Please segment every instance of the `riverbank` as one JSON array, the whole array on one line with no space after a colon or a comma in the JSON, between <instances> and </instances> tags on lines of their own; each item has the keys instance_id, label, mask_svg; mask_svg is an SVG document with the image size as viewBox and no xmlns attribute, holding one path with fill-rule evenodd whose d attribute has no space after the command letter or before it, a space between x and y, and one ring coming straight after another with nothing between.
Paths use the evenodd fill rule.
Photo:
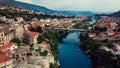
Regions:
<instances>
[{"instance_id":1,"label":"riverbank","mask_svg":"<svg viewBox=\"0 0 120 68\"><path fill-rule=\"evenodd\" d=\"M87 57L89 57L91 59L92 63L92 68L101 68L101 65L97 64L97 61L95 61L99 59L95 59L94 53L93 55L89 49L86 49L86 47L82 45L79 44L79 46L78 44L79 48L80 48L85 52L83 53L87 55Z\"/></svg>"},{"instance_id":2,"label":"riverbank","mask_svg":"<svg viewBox=\"0 0 120 68\"><path fill-rule=\"evenodd\" d=\"M112 52L106 52L105 50L101 49L100 48L101 44L102 45L100 40L96 40L89 38L87 32L83 33L81 33L79 40L80 38L80 42L78 46L81 48L82 48L82 49L87 56L91 58L92 63L92 67L95 68L120 68L116 66L116 64L117 60L113 58L115 56L110 53Z\"/></svg>"},{"instance_id":3,"label":"riverbank","mask_svg":"<svg viewBox=\"0 0 120 68\"><path fill-rule=\"evenodd\" d=\"M87 34L85 34L83 35L83 33L80 34L79 39L80 39L79 45L78 46L79 46L79 48L81 48L84 51L84 54L86 54L88 58L89 57L91 60L92 61L92 68L103 68L104 66L101 64L101 59L100 58L99 55L97 55L99 53L97 52L98 47L95 48L95 45L94 48L91 46L91 44L89 44L90 43L90 40L93 40L88 37ZM96 52L94 52L92 49L96 49ZM91 47L86 46L89 44ZM93 41L91 43L94 43ZM95 43L96 44L96 43ZM94 45L94 44L93 44ZM91 48L92 48L92 49Z\"/></svg>"}]
</instances>

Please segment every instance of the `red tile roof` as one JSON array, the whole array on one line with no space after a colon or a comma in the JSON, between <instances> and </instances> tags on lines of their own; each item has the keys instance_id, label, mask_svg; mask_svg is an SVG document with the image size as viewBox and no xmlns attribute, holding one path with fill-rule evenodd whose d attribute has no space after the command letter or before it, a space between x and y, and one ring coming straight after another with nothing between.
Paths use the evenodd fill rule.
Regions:
<instances>
[{"instance_id":1,"label":"red tile roof","mask_svg":"<svg viewBox=\"0 0 120 68\"><path fill-rule=\"evenodd\" d=\"M11 46L17 44L12 42L1 46L0 45L0 50L1 50L11 47Z\"/></svg>"},{"instance_id":2,"label":"red tile roof","mask_svg":"<svg viewBox=\"0 0 120 68\"><path fill-rule=\"evenodd\" d=\"M39 44L45 45L49 44L48 43L43 41L42 43Z\"/></svg>"},{"instance_id":3,"label":"red tile roof","mask_svg":"<svg viewBox=\"0 0 120 68\"><path fill-rule=\"evenodd\" d=\"M13 53L9 50L8 50L4 52L4 54L9 55L11 55Z\"/></svg>"},{"instance_id":4,"label":"red tile roof","mask_svg":"<svg viewBox=\"0 0 120 68\"><path fill-rule=\"evenodd\" d=\"M104 36L106 35L102 32L101 31L100 36Z\"/></svg>"},{"instance_id":5,"label":"red tile roof","mask_svg":"<svg viewBox=\"0 0 120 68\"><path fill-rule=\"evenodd\" d=\"M0 54L0 63L7 61L11 59L13 58L7 56L4 54Z\"/></svg>"},{"instance_id":6,"label":"red tile roof","mask_svg":"<svg viewBox=\"0 0 120 68\"><path fill-rule=\"evenodd\" d=\"M120 35L120 32L115 32L115 35Z\"/></svg>"},{"instance_id":7,"label":"red tile roof","mask_svg":"<svg viewBox=\"0 0 120 68\"><path fill-rule=\"evenodd\" d=\"M111 34L114 35L116 33L113 31L107 31Z\"/></svg>"},{"instance_id":8,"label":"red tile roof","mask_svg":"<svg viewBox=\"0 0 120 68\"><path fill-rule=\"evenodd\" d=\"M29 30L26 30L26 32L31 36L29 37L33 37L32 38L39 34L38 32L33 32Z\"/></svg>"},{"instance_id":9,"label":"red tile roof","mask_svg":"<svg viewBox=\"0 0 120 68\"><path fill-rule=\"evenodd\" d=\"M37 22L39 23L35 23L34 26L40 26L44 24L43 22Z\"/></svg>"},{"instance_id":10,"label":"red tile roof","mask_svg":"<svg viewBox=\"0 0 120 68\"><path fill-rule=\"evenodd\" d=\"M57 22L58 20L57 21L56 19L51 21L53 24L53 22Z\"/></svg>"}]
</instances>

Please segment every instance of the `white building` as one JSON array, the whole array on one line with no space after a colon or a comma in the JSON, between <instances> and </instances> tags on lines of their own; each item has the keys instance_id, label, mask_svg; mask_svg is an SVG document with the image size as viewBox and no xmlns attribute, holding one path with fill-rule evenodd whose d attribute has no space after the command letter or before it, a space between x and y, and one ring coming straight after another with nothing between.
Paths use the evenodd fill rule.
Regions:
<instances>
[{"instance_id":1,"label":"white building","mask_svg":"<svg viewBox=\"0 0 120 68\"><path fill-rule=\"evenodd\" d=\"M112 44L115 46L119 51L120 49L120 42L117 42Z\"/></svg>"}]
</instances>

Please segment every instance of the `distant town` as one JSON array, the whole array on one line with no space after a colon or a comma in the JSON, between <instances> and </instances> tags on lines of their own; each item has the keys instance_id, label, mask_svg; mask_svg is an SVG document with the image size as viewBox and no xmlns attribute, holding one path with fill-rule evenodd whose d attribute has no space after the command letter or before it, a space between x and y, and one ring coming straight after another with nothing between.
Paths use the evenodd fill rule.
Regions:
<instances>
[{"instance_id":1,"label":"distant town","mask_svg":"<svg viewBox=\"0 0 120 68\"><path fill-rule=\"evenodd\" d=\"M14 13L15 11L19 13L20 12L25 12L31 14L43 14L45 13L37 12L32 11L34 10L29 10L12 7L2 6L0 8L0 43L0 52L1 50L0 57L0 67L3 68L21 68L25 67L35 68L33 67L42 68L50 68L50 64L55 64L57 60L56 61L54 55L53 57L53 52L51 51L52 45L54 46L58 46L53 44L55 43L53 42L51 42L50 35L46 36L46 32L52 31L56 28L72 28L76 23L74 21L78 22L78 23L88 18L86 17L88 16L82 16L78 18L63 18L59 19L55 18L51 19L53 18L40 19L36 18L30 18L32 19L28 21L24 20L24 18L20 16L14 17L14 16L10 18L11 14L7 14L6 12L10 13ZM8 16L4 15L5 12L7 15ZM53 32L52 32L53 34L55 33ZM54 29L52 29L53 27ZM45 36L43 36L44 34ZM2 13L3 12L3 15Z\"/></svg>"},{"instance_id":2,"label":"distant town","mask_svg":"<svg viewBox=\"0 0 120 68\"><path fill-rule=\"evenodd\" d=\"M120 16L116 16L104 15L101 16L97 15L77 15L73 16L71 15L53 14L37 11L32 10L23 8L19 8L15 7L0 5L0 68L58 68L60 64L58 57L59 51L58 52L59 39L68 33L76 31L81 32L80 34L78 46L82 49L87 56L87 57L91 58L93 65L92 67L97 68L109 68L110 65L110 68L120 68L120 20ZM83 29L85 31L80 31L81 28L81 30ZM72 29L76 29L77 30L72 30Z\"/></svg>"}]
</instances>

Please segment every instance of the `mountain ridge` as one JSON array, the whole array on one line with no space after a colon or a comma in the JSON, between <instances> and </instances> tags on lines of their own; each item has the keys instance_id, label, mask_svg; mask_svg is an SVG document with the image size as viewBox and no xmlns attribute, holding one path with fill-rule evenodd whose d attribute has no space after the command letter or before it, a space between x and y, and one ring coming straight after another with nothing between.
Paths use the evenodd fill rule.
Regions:
<instances>
[{"instance_id":1,"label":"mountain ridge","mask_svg":"<svg viewBox=\"0 0 120 68\"><path fill-rule=\"evenodd\" d=\"M120 17L120 11L118 11L108 14L97 14L94 16L105 16L116 17Z\"/></svg>"},{"instance_id":2,"label":"mountain ridge","mask_svg":"<svg viewBox=\"0 0 120 68\"><path fill-rule=\"evenodd\" d=\"M70 14L74 15L78 14L85 15L93 15L94 13L90 11L64 11L56 10L52 10L48 8L42 6L31 4L26 3L22 2L17 2L20 4L24 6L28 6L26 7L30 8L34 10L37 10L51 13L56 13L61 14L72 15Z\"/></svg>"},{"instance_id":3,"label":"mountain ridge","mask_svg":"<svg viewBox=\"0 0 120 68\"><path fill-rule=\"evenodd\" d=\"M0 4L1 3L11 6L23 8L30 9L37 11L41 11L49 13L55 13L59 14L72 15L93 15L97 14L97 12L87 11L68 11L56 10L52 10L43 6L36 5L22 2L17 1L13 0L0 0Z\"/></svg>"}]
</instances>

